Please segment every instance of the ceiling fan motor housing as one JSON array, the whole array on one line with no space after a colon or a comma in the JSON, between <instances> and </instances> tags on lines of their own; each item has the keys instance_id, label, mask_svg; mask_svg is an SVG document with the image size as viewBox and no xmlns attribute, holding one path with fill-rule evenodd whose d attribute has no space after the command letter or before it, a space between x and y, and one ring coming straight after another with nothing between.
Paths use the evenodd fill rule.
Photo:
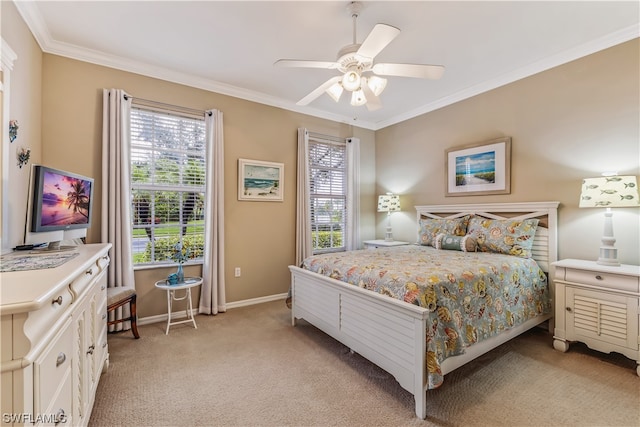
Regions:
<instances>
[{"instance_id":1,"label":"ceiling fan motor housing","mask_svg":"<svg viewBox=\"0 0 640 427\"><path fill-rule=\"evenodd\" d=\"M338 53L336 62L339 64L338 69L339 71L344 73L356 66L360 72L369 71L374 63L370 58L365 58L357 54L358 49L360 48L361 44L351 44L342 48Z\"/></svg>"}]
</instances>

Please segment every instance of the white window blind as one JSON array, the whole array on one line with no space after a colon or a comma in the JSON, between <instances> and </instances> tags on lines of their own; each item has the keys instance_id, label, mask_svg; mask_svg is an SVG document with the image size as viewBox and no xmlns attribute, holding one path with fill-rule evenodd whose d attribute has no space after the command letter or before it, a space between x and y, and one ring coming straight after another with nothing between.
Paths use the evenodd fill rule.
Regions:
<instances>
[{"instance_id":1,"label":"white window blind","mask_svg":"<svg viewBox=\"0 0 640 427\"><path fill-rule=\"evenodd\" d=\"M317 140L309 138L310 205L313 253L317 253L337 251L341 251L345 249L347 187L347 179L346 144L338 142Z\"/></svg>"},{"instance_id":2,"label":"white window blind","mask_svg":"<svg viewBox=\"0 0 640 427\"><path fill-rule=\"evenodd\" d=\"M133 104L131 112L131 169L133 248L134 265L172 263L171 256L177 242L190 248L190 260L202 259L204 246L204 220L205 162L206 156L204 118L188 117L155 108L140 107Z\"/></svg>"}]
</instances>

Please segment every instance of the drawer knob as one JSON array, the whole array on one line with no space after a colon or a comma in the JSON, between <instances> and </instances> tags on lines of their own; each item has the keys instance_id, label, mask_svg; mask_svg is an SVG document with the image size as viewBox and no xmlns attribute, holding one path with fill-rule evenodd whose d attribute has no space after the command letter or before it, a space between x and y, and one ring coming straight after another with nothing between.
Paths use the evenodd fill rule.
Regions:
<instances>
[{"instance_id":1,"label":"drawer knob","mask_svg":"<svg viewBox=\"0 0 640 427\"><path fill-rule=\"evenodd\" d=\"M90 269L91 270L87 270L85 273L85 275L93 275L93 271Z\"/></svg>"},{"instance_id":2,"label":"drawer knob","mask_svg":"<svg viewBox=\"0 0 640 427\"><path fill-rule=\"evenodd\" d=\"M60 366L62 364L66 361L66 357L65 353L61 352L60 352L56 360L56 367Z\"/></svg>"},{"instance_id":3,"label":"drawer knob","mask_svg":"<svg viewBox=\"0 0 640 427\"><path fill-rule=\"evenodd\" d=\"M62 296L58 296L56 299L52 300L52 304L55 304L62 305L63 299L63 297Z\"/></svg>"},{"instance_id":4,"label":"drawer knob","mask_svg":"<svg viewBox=\"0 0 640 427\"><path fill-rule=\"evenodd\" d=\"M603 280L603 277L599 275L597 275L594 277L598 280Z\"/></svg>"},{"instance_id":5,"label":"drawer knob","mask_svg":"<svg viewBox=\"0 0 640 427\"><path fill-rule=\"evenodd\" d=\"M92 354L94 353L95 345L91 345L88 350L87 353L88 354Z\"/></svg>"},{"instance_id":6,"label":"drawer knob","mask_svg":"<svg viewBox=\"0 0 640 427\"><path fill-rule=\"evenodd\" d=\"M102 315L102 320L105 320L107 316L106 313Z\"/></svg>"},{"instance_id":7,"label":"drawer knob","mask_svg":"<svg viewBox=\"0 0 640 427\"><path fill-rule=\"evenodd\" d=\"M570 307L566 307L566 311L568 312L572 312L572 308Z\"/></svg>"}]
</instances>

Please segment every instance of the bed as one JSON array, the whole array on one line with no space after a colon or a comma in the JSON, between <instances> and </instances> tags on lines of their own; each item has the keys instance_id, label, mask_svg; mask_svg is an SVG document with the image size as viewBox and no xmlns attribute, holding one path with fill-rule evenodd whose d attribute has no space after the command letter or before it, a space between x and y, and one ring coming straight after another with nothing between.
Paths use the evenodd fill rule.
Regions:
<instances>
[{"instance_id":1,"label":"bed","mask_svg":"<svg viewBox=\"0 0 640 427\"><path fill-rule=\"evenodd\" d=\"M552 290L548 273L550 264L557 259L557 202L416 206L418 237L415 245L354 251L307 258L301 266L290 266L292 322L303 319L393 375L400 385L414 395L416 416L426 419L426 390L438 387L446 374L531 328L552 319ZM529 231L492 241L491 231L503 226L510 231L513 224ZM472 325L460 318L461 314L481 321ZM505 248L499 247L502 240L510 244ZM364 257L363 264L353 258L358 256ZM463 269L456 273L455 265ZM478 276L488 272L488 277Z\"/></svg>"}]
</instances>

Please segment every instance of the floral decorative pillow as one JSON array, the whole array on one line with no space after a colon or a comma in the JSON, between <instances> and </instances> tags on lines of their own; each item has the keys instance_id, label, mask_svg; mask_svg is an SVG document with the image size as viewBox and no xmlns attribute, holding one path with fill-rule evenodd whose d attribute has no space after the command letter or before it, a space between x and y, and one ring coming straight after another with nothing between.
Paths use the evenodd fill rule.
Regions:
<instances>
[{"instance_id":1,"label":"floral decorative pillow","mask_svg":"<svg viewBox=\"0 0 640 427\"><path fill-rule=\"evenodd\" d=\"M427 246L435 246L435 239L438 234L445 234L463 236L467 233L467 228L471 215L467 215L459 218L421 218L419 221L419 244Z\"/></svg>"},{"instance_id":2,"label":"floral decorative pillow","mask_svg":"<svg viewBox=\"0 0 640 427\"><path fill-rule=\"evenodd\" d=\"M513 220L507 219L503 220L487 219L475 217L470 220L467 233L475 237L478 251L499 253L512 255L524 258L530 258L532 255L531 250L535 234L539 221L538 219Z\"/></svg>"}]
</instances>

